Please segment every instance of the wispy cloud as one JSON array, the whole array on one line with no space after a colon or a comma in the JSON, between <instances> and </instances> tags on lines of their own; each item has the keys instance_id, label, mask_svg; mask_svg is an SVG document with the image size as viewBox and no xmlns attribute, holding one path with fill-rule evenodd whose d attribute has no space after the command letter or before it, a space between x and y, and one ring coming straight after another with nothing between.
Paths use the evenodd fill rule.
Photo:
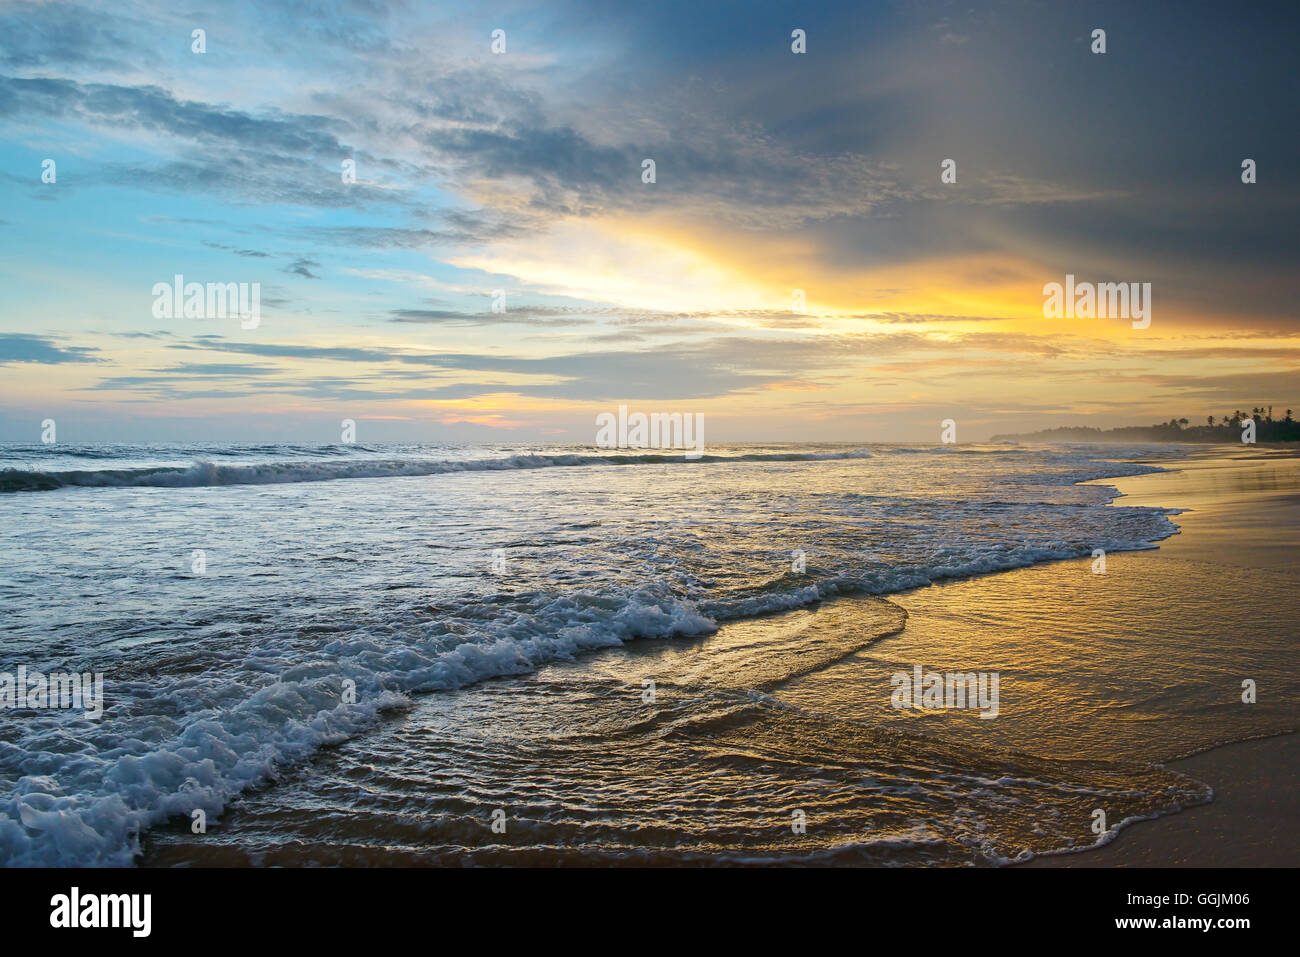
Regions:
<instances>
[{"instance_id":1,"label":"wispy cloud","mask_svg":"<svg viewBox=\"0 0 1300 957\"><path fill-rule=\"evenodd\" d=\"M50 365L69 363L90 363L103 361L94 347L63 345L53 339L24 334L0 333L0 363L28 363Z\"/></svg>"}]
</instances>

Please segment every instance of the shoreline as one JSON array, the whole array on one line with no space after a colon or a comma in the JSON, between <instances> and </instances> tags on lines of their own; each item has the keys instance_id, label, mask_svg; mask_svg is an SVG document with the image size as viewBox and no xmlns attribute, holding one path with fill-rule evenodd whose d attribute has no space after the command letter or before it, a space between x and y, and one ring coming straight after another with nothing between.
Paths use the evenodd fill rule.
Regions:
<instances>
[{"instance_id":1,"label":"shoreline","mask_svg":"<svg viewBox=\"0 0 1300 957\"><path fill-rule=\"evenodd\" d=\"M1041 854L1014 867L1300 867L1300 850L1294 841L1276 841L1293 827L1300 808L1300 735L1294 728L1211 744L1156 764L1211 787L1211 801L1122 825L1106 843L1094 847ZM1222 450L1196 449L1165 473L1101 480L1122 493L1114 504L1151 505L1183 509L1176 517L1179 534L1161 542L1156 553L1201 562L1223 550L1227 537L1237 538L1242 530L1241 512L1256 506L1247 534L1256 534L1281 511L1295 512L1297 495L1285 485L1271 489L1262 481L1246 503L1229 503L1209 492L1196 473L1220 472L1230 477L1249 472L1251 465L1295 458L1295 450L1240 450L1225 456ZM1235 560L1250 567L1276 571L1290 566L1282 554L1293 548L1278 533L1278 528L1295 528L1290 522L1277 522L1258 540L1231 553ZM1161 492L1159 485L1173 486L1169 493ZM1233 484L1239 491L1247 482Z\"/></svg>"},{"instance_id":2,"label":"shoreline","mask_svg":"<svg viewBox=\"0 0 1300 957\"><path fill-rule=\"evenodd\" d=\"M1269 841L1293 827L1300 774L1300 742L1294 705L1300 687L1284 670L1290 636L1300 629L1300 613L1292 598L1300 578L1292 566L1294 530L1300 517L1300 458L1283 450L1193 450L1177 461L1141 459L1166 471L1085 481L1117 491L1110 507L1168 508L1177 531L1146 548L1111 552L1100 575L1089 557L1052 561L881 596L908 612L905 630L821 672L791 682L779 696L797 706L825 709L864 723L1052 760L1081 760L1166 770L1211 790L1211 800L1110 821L1107 834L1003 864L1007 866L1271 866L1300 863L1295 852L1282 858ZM878 699L892 672L910 670L917 662L938 671L1001 670L1004 678L1002 719L953 725L954 712L893 711ZM1258 682L1260 702L1249 708L1240 699L1243 676Z\"/></svg>"},{"instance_id":3,"label":"shoreline","mask_svg":"<svg viewBox=\"0 0 1300 957\"><path fill-rule=\"evenodd\" d=\"M1106 679L1124 675L1107 656L1105 643L1080 631L1074 647L1051 643L1071 627L1074 610L1091 602L1094 623L1097 611L1146 581L1147 592L1139 596L1138 611L1130 604L1120 617L1130 622L1143 612L1160 627L1183 614L1180 604L1142 605L1150 593L1159 594L1170 580L1185 588L1188 568L1204 579L1217 579L1220 567L1205 561L1207 548L1219 549L1219 562L1245 563L1240 552L1225 553L1210 533L1219 525L1238 530L1243 509L1242 497L1234 491L1218 517L1211 505L1223 503L1222 489L1214 495L1188 496L1178 490L1190 472L1249 469L1262 457L1252 452L1236 456L1206 455L1195 449L1185 459L1152 461L1168 471L1090 481L1118 489L1111 506L1149 505L1184 510L1176 516L1177 532L1146 549L1114 552L1109 575L1088 575L1089 557L1067 559L932 584L919 589L876 596L908 615L903 629L807 673L789 673L783 655L780 677L756 669L753 677L776 677L781 687L772 696L793 705L851 720L860 717L880 732L899 727L925 734L930 722L946 720L940 715L888 710L889 658L943 665L932 659L955 652L972 652L992 669L1011 664L1012 677L1022 661L991 640L1011 633L1026 636L1063 670L1023 678L1063 678L1064 695L1045 697L1046 711L1055 712L1046 737L1026 736L1035 726L1016 723L1012 710L1037 696L1051 684L1025 685L1012 696L1003 695L1007 721L970 721L950 739L981 746L1010 748L1049 761L1080 757L1084 760L1164 768L1214 789L1211 801L1158 812L1153 818L1112 820L1112 834L1101 847L1092 845L1084 822L1077 832L1083 842L1070 849L1042 852L1030 861L1003 861L1004 866L1126 866L1135 846L1146 848L1143 866L1178 866L1186 855L1180 847L1203 850L1210 834L1230 834L1216 845L1234 856L1229 866L1270 866L1268 841L1291 826L1286 817L1262 827L1251 823L1269 807L1260 797L1280 796L1282 801L1296 789L1279 776L1275 765L1282 762L1294 773L1297 735L1275 730L1253 740L1225 740L1235 734L1228 721L1203 720L1182 740L1204 740L1207 727L1224 742L1185 750L1185 757L1170 748L1135 735L1123 711L1091 716L1070 693L1106 685ZM818 642L859 633L859 600L845 596L791 611L771 613L724 624L714 636L682 644L653 642L624 646L580 659L586 665L554 663L522 681L526 686L542 688L558 674L575 668L586 681L625 671L639 680L619 680L615 684L638 688L641 669L664 678L663 661L699 654L690 672L717 674L720 656L733 643L750 672L749 650L761 647L774 652L771 639L792 628L791 640L804 641L803 635L817 635ZM421 728L442 726L441 712L473 707L475 699L494 700L513 686L488 680L467 696L432 696L412 710L416 717L380 731L381 735L405 742L405 734L422 743ZM230 842L212 850L240 854L246 838L255 837L281 813L270 791L237 800L233 820L223 813L222 830L234 824ZM153 835L161 853L137 856L136 867L192 863L193 846L163 830ZM1289 757L1247 758L1236 772L1219 755L1239 749L1276 751L1290 741ZM1268 779L1263 785L1251 777L1245 790L1224 788L1223 773L1243 773L1253 768ZM363 749L345 745L314 769L347 767ZM1290 554L1257 550L1251 559L1254 568L1270 568L1273 561ZM1072 725L1095 725L1090 741L1071 739ZM1126 633L1134 645L1149 642L1152 633L1136 627ZM1265 523L1278 531L1293 528L1269 513ZM1213 633L1213 626L1192 614L1198 634ZM965 632L954 626L953 609L968 619ZM998 604L1008 594L1022 593L1020 604ZM1058 605L1039 604L1039 596L1056 593ZM736 679L749 686L752 677L737 672ZM280 864L306 863L287 856ZM352 835L364 848L365 834ZM1119 728L1116 744L1106 740ZM350 780L349 773L340 772L339 782ZM1258 504L1258 494L1243 504ZM253 856L248 863L268 863ZM1146 653L1163 653L1164 645ZM574 676L561 675L563 685Z\"/></svg>"},{"instance_id":4,"label":"shoreline","mask_svg":"<svg viewBox=\"0 0 1300 957\"><path fill-rule=\"evenodd\" d=\"M1108 842L1091 847L1049 852L1009 866L1060 868L1126 867L1300 867L1300 851L1293 843L1276 841L1276 836L1294 825L1298 808L1296 783L1300 776L1300 733L1292 731L1217 745L1193 755L1158 765L1212 787L1211 800L1154 817L1123 823Z\"/></svg>"}]
</instances>

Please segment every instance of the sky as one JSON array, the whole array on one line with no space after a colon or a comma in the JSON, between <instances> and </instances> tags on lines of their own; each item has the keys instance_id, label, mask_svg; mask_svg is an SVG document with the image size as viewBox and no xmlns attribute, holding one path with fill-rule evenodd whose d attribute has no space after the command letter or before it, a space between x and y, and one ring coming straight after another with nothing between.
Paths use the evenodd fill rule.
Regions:
<instances>
[{"instance_id":1,"label":"sky","mask_svg":"<svg viewBox=\"0 0 1300 957\"><path fill-rule=\"evenodd\" d=\"M954 419L959 442L1058 425L1129 426L1269 405L1300 410L1299 148L1293 44L1300 8L1282 4L974 2L724 3L351 3L0 2L0 442L39 442L43 420L56 420L60 442L338 442L342 419L355 420L358 442L594 442L596 415L615 410L703 413L711 441L938 441L941 420ZM158 317L155 287L179 274L189 283L259 283L261 312L255 329L230 316ZM1150 283L1150 321L1044 315L1045 283ZM1243 160L1254 160L1256 182L1242 183Z\"/></svg>"}]
</instances>

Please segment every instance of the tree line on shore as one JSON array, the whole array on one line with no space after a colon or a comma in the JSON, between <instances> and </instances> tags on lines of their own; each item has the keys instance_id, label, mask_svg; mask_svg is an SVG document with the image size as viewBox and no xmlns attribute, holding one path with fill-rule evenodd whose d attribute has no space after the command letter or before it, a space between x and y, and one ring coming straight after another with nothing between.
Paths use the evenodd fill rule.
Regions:
<instances>
[{"instance_id":1,"label":"tree line on shore","mask_svg":"<svg viewBox=\"0 0 1300 957\"><path fill-rule=\"evenodd\" d=\"M1084 426L1062 427L1021 434L994 435L991 442L1031 439L1042 440L1098 441L1225 442L1241 442L1244 421L1254 419L1256 442L1277 442L1300 441L1300 423L1293 418L1293 410L1286 409L1283 418L1274 418L1273 406L1260 406L1249 411L1235 410L1222 416L1208 415L1203 425L1192 424L1187 418L1175 418L1148 426L1131 426L1106 429Z\"/></svg>"}]
</instances>

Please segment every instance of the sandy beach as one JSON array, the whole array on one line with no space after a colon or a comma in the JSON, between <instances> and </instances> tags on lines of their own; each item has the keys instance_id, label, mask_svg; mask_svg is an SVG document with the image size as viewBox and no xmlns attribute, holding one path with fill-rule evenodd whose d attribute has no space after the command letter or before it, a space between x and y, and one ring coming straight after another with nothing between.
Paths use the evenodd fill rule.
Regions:
<instances>
[{"instance_id":1,"label":"sandy beach","mask_svg":"<svg viewBox=\"0 0 1300 957\"><path fill-rule=\"evenodd\" d=\"M1300 735L1290 734L1223 746L1189 758L1167 763L1167 767L1208 783L1215 789L1213 802L1126 828L1109 845L1084 853L1038 857L1022 866L1036 867L1294 867L1300 864L1300 848L1284 838L1300 811Z\"/></svg>"},{"instance_id":2,"label":"sandy beach","mask_svg":"<svg viewBox=\"0 0 1300 957\"><path fill-rule=\"evenodd\" d=\"M888 598L910 615L905 629L822 671L797 679L781 690L782 699L866 722L1054 759L1158 765L1212 787L1214 801L1150 820L1131 821L1099 847L1081 839L1074 852L1037 857L1031 866L1192 865L1261 866L1298 863L1296 847L1274 840L1296 813L1297 745L1294 731L1296 685L1282 663L1296 630L1294 532L1300 512L1300 460L1285 451L1195 450L1164 473L1100 481L1123 492L1113 507L1154 506L1185 510L1173 517L1181 532L1149 550L1108 554L1104 574L1096 574L1091 560L1046 563L1001 574L947 582ZM1003 705L998 721L971 720L968 712L892 710L879 692L893 674L916 664L959 670L977 665L1001 670ZM1259 703L1241 703L1241 682L1256 681Z\"/></svg>"},{"instance_id":3,"label":"sandy beach","mask_svg":"<svg viewBox=\"0 0 1300 957\"><path fill-rule=\"evenodd\" d=\"M1208 783L1214 790L1213 802L1126 828L1108 845L1086 853L1039 857L1025 866L1052 867L1136 866L1141 867L1260 867L1300 865L1300 847L1284 838L1300 812L1300 736L1290 734L1229 744L1166 764L1168 768ZM1258 569L1295 587L1299 582L1294 534L1300 509L1297 481L1299 461L1290 451L1264 450L1225 455L1217 452L1198 453L1174 472L1123 479L1113 482L1125 495L1124 504L1171 505L1191 509L1177 518L1182 534L1161 544L1160 550L1126 556L1126 560L1154 566L1177 562L1187 574L1190 587L1212 588L1242 569ZM1287 634L1296 635L1296 609L1283 603L1272 610L1287 615ZM1251 595L1229 591L1222 598L1249 610Z\"/></svg>"}]
</instances>

